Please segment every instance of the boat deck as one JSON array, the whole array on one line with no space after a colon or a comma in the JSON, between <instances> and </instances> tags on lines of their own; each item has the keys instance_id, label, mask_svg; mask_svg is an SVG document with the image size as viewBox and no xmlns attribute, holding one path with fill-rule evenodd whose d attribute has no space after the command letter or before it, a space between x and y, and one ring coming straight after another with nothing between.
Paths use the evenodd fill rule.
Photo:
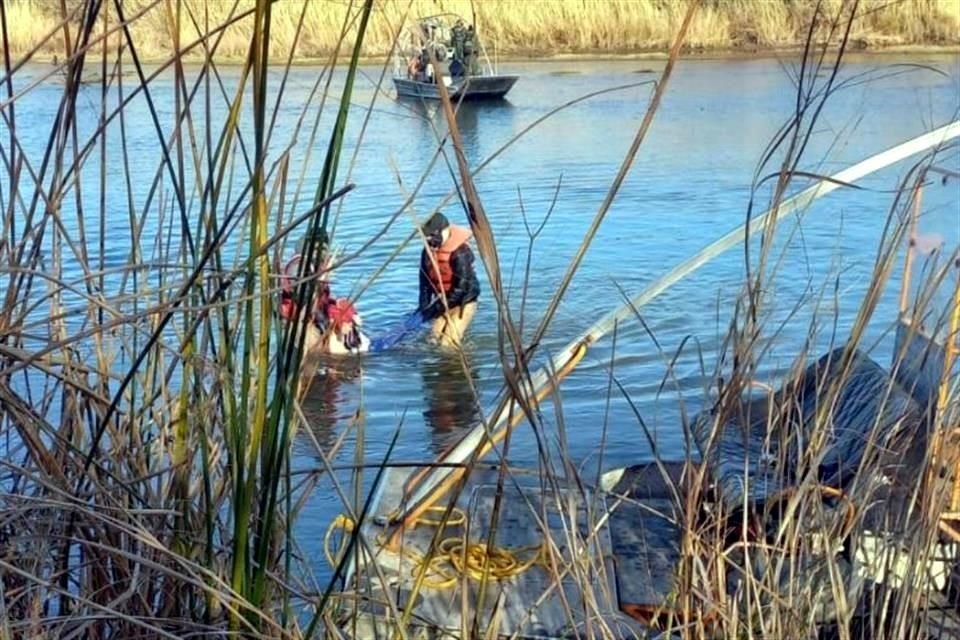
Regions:
<instances>
[{"instance_id":1,"label":"boat deck","mask_svg":"<svg viewBox=\"0 0 960 640\"><path fill-rule=\"evenodd\" d=\"M459 491L447 495L435 509L457 508L448 527L437 526L441 514L429 512L427 522L400 533L392 551L386 548L382 523L401 509L406 481L421 469L388 469L375 502L376 510L363 526L363 550L353 561L348 582L355 592L342 594L354 620L365 619L368 629L354 637L386 636L399 619L437 635L538 638L579 637L592 625L605 625L605 637L638 637L669 615L681 559L683 535L698 523L685 523L682 510L697 464L689 461L640 464L604 474L596 493L574 480L545 479L535 472L512 469L501 478L497 466L476 467ZM839 350L818 360L766 399L749 401L741 416L727 419L716 438L697 433L708 470L699 507L724 520L749 507L752 515L777 516L764 507L795 480L796 441L792 438L772 438L765 422L777 411L793 412L781 415L780 431L801 436L819 411L820 394L810 392L842 367L845 371L829 408L835 434L820 457L817 474L825 485L849 487L860 461L878 455L870 465L881 477L860 478L847 498L859 506L850 554L836 556L849 602L858 602L867 581L900 580L886 565L911 552L922 528L912 489L926 449L924 399L930 394L913 384L918 376L900 376L895 380L879 365L858 353L845 365ZM525 570L484 580L454 565L460 556L447 545L460 538L477 545L492 540L495 548L509 550ZM942 588L960 551L956 544L933 548L926 580L933 594ZM822 554L837 545L827 537L799 559L810 587L829 583ZM825 526L837 527L849 503L831 498L817 510ZM827 623L837 617L832 589L817 595L817 619ZM945 629L958 622L946 607L932 606L930 620ZM450 553L421 571L424 557L432 549ZM811 525L810 542L830 529ZM710 413L705 411L700 426L709 425ZM727 594L737 592L737 584L726 584ZM882 442L875 455L868 442Z\"/></svg>"},{"instance_id":2,"label":"boat deck","mask_svg":"<svg viewBox=\"0 0 960 640\"><path fill-rule=\"evenodd\" d=\"M419 559L439 539L465 537L472 542L486 542L496 510L498 470L488 467L474 471L455 503L467 515L465 523L446 527L439 535L437 526L423 525L403 532L398 553L376 546L377 573L369 562L359 562L359 591L369 596L384 591L383 584L401 595L394 607L366 606L362 613L382 617L384 634L391 619L412 603L411 621L439 633L469 631L478 612L481 620L499 621L497 633L528 638L580 636L587 625L605 625L615 637L634 637L646 627L626 613L656 609L667 598L673 586L670 578L679 558L679 532L672 510L674 492L668 482L651 483L657 467L642 466L623 470L614 489L617 503L562 482L544 487L539 477L514 470L504 482L497 521L495 547L510 549L521 562L532 559L544 543L541 560L514 576L489 580L481 608L481 581L462 572L454 585L423 586L413 598ZM383 529L372 522L397 508L404 483L411 470L390 469L386 478L378 512L363 531L368 542L382 539ZM430 513L431 520L443 515ZM679 465L671 469L678 475Z\"/></svg>"}]
</instances>

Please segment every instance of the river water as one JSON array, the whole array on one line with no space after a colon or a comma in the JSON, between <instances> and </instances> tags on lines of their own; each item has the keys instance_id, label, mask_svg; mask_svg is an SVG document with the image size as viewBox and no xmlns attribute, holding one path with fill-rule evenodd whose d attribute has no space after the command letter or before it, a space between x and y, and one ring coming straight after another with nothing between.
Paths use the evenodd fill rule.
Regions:
<instances>
[{"instance_id":1,"label":"river water","mask_svg":"<svg viewBox=\"0 0 960 640\"><path fill-rule=\"evenodd\" d=\"M795 107L794 60L682 60L644 144L542 343L541 354L559 350L601 316L681 260L744 221L758 160ZM586 473L649 460L652 454L637 414L655 436L662 456L681 456L684 447L682 418L700 406L731 311L731 301L743 283L744 255L740 247L721 256L640 310L646 329L636 320L619 327L615 355L610 337L596 345L564 383L560 396L567 451ZM555 208L534 246L525 312L527 331L538 321L607 192L644 115L653 88L648 84L601 95L562 110L519 140L478 175L479 192L493 229L514 315L519 313L527 240L522 209L533 226L539 224L557 192ZM500 388L495 308L485 272L480 268L482 295L467 354L468 368L420 343L337 367L316 382L305 404L313 435L301 434L295 445L295 467L302 471L321 468L314 443L329 449L361 407L364 461L380 462L396 429L400 430L394 461L429 461L477 417L468 373L486 409ZM903 163L862 180L863 191L840 190L815 203L797 222L783 224L773 250L781 265L769 291L771 349L761 365L763 376L773 378L785 369L809 337L812 319L817 317L816 353L827 347L834 327L842 342L865 292L897 186L910 164ZM801 164L803 170L828 174L958 117L960 106L960 56L849 57L839 76L850 85L828 100ZM433 106L393 101L389 80L369 120L350 180L358 186L344 201L333 240L348 253L381 229L419 179L437 148L433 126L444 127ZM655 61L553 61L501 65L521 77L505 102L462 106L458 118L468 162L475 167L546 112L579 96L610 87L653 81L663 64ZM358 302L368 332L376 336L416 305L418 246L408 246L380 276L368 281L413 228L408 212L370 249L335 273L334 292L343 295L365 288ZM48 80L18 102L18 136L32 162L39 163L62 85ZM301 513L297 539L322 576L328 572L320 550L323 531L342 506L328 479L322 479ZM924 230L940 233L952 249L960 236L960 182L931 186L924 195ZM156 134L141 99L130 106L125 125L138 154L132 167L133 184L149 185L161 160ZM104 236L109 264L123 264L131 254L127 203L119 165L109 184L110 219ZM273 134L275 151L286 145L319 70L300 66L292 71ZM302 130L292 152L292 177L305 167L306 185L295 207L302 211L313 193L334 110L329 106L314 144ZM889 360L889 332L896 315L898 272L894 274L867 333L878 362ZM379 69L370 67L357 85L341 177L345 176ZM426 215L452 188L451 172L439 161L414 201L417 216ZM519 464L536 461L536 439L524 424L511 444L511 457ZM153 86L153 98L164 124L172 121L172 78L163 75ZM88 88L81 95L81 131L95 126L100 89ZM556 448L559 423L551 407L546 412L546 441ZM355 437L349 436L335 462L348 465L356 456ZM455 199L443 210L456 223L467 222ZM46 70L28 67L18 78L22 88ZM610 363L630 402L616 389L609 395ZM755 214L765 209L770 188L759 189ZM955 151L940 163L956 171L960 163ZM99 186L83 184L86 198L95 199ZM92 248L99 242L97 229L85 230ZM228 90L238 71L222 70ZM76 233L76 217L64 216L67 228ZM141 207L147 195L138 191L136 204ZM332 96L343 80L335 74Z\"/></svg>"}]
</instances>

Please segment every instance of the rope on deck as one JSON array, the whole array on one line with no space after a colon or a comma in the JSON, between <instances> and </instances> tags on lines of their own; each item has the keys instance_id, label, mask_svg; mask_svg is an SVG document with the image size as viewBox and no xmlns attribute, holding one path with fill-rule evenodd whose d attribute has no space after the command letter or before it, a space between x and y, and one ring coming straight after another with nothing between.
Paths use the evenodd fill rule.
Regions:
<instances>
[{"instance_id":1,"label":"rope on deck","mask_svg":"<svg viewBox=\"0 0 960 640\"><path fill-rule=\"evenodd\" d=\"M464 537L448 537L439 542L436 552L428 557L416 550L408 547L400 548L397 553L413 562L413 573L414 578L422 572L435 577L424 577L422 586L434 589L453 589L464 575L478 582L487 579L503 580L519 575L536 565L546 564L546 541L533 545L509 549L480 543L469 543ZM356 521L341 513L336 517L328 528L324 538L324 552L330 567L336 567L342 557L344 544L334 553L331 548L331 542L335 533L342 530L345 538L356 531ZM415 523L425 526L442 527L466 526L468 516L460 509L454 506L447 520L422 516ZM445 513L446 509L442 507L431 507L426 513ZM378 544L382 545L384 540L378 538Z\"/></svg>"}]
</instances>

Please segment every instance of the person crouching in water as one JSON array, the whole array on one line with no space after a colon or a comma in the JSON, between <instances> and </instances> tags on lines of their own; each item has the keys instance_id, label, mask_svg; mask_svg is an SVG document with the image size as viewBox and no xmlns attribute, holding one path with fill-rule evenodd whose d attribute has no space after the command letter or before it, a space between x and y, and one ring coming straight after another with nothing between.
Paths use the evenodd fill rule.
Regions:
<instances>
[{"instance_id":1,"label":"person crouching in water","mask_svg":"<svg viewBox=\"0 0 960 640\"><path fill-rule=\"evenodd\" d=\"M305 323L304 353L306 358L311 361L321 354L341 355L363 353L369 351L370 339L361 331L362 319L351 302L345 298L334 299L330 297L329 289L323 282L312 315L308 321L303 312L298 313L296 303L291 292L283 291L281 295L280 316L286 321L298 320Z\"/></svg>"},{"instance_id":2,"label":"person crouching in water","mask_svg":"<svg viewBox=\"0 0 960 640\"><path fill-rule=\"evenodd\" d=\"M424 321L432 323L432 336L442 346L460 346L475 313L480 292L479 282L474 267L474 255L467 243L473 234L470 229L451 224L442 213L436 212L422 227L427 246L422 250L419 283L419 311Z\"/></svg>"},{"instance_id":3,"label":"person crouching in water","mask_svg":"<svg viewBox=\"0 0 960 640\"><path fill-rule=\"evenodd\" d=\"M369 339L360 331L361 320L353 304L344 298L336 299L332 296L328 276L317 279L313 305L309 314L298 308L293 287L294 269L302 257L298 253L283 270L279 314L284 321L298 320L305 324L304 355L306 360L313 361L321 354L334 354L339 355L369 351ZM327 235L322 234L320 240L320 257L316 262L315 273L328 274L332 257L325 254Z\"/></svg>"},{"instance_id":4,"label":"person crouching in water","mask_svg":"<svg viewBox=\"0 0 960 640\"><path fill-rule=\"evenodd\" d=\"M360 328L362 321L353 304L347 298L341 298L328 304L326 313L327 321L327 329L323 336L322 348L327 353L335 355L342 355L354 353L363 353L369 351L370 342L368 337L361 332Z\"/></svg>"}]
</instances>

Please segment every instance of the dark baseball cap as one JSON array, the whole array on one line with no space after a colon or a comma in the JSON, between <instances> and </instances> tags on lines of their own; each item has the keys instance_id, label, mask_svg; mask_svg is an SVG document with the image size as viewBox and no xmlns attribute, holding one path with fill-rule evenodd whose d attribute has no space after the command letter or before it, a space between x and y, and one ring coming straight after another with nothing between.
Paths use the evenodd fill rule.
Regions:
<instances>
[{"instance_id":1,"label":"dark baseball cap","mask_svg":"<svg viewBox=\"0 0 960 640\"><path fill-rule=\"evenodd\" d=\"M423 224L422 231L424 235L429 236L438 233L450 225L449 220L440 212L436 212Z\"/></svg>"}]
</instances>

